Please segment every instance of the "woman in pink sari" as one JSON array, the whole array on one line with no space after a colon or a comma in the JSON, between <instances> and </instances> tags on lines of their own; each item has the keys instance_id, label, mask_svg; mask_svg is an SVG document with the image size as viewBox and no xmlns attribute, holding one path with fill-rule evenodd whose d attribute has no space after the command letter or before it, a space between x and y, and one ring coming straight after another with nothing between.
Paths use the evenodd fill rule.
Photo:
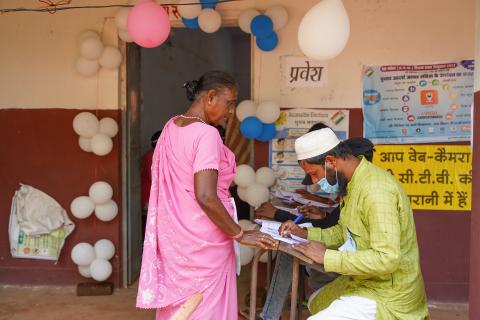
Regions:
<instances>
[{"instance_id":1,"label":"woman in pink sari","mask_svg":"<svg viewBox=\"0 0 480 320\"><path fill-rule=\"evenodd\" d=\"M168 121L156 146L152 164L152 181L137 302L137 308L157 308L157 319L169 319L189 297L199 291L203 296L203 300L189 319L237 320L237 302L234 245L232 239L243 244L269 248L277 244L274 239L258 231L245 231L234 221L235 207L228 190L236 171L234 154L224 145L217 130L213 125L222 124L234 111L237 101L237 86L235 80L228 74L218 71L211 71L203 75L200 80L186 83L187 97L193 102L187 112Z\"/></svg>"}]
</instances>

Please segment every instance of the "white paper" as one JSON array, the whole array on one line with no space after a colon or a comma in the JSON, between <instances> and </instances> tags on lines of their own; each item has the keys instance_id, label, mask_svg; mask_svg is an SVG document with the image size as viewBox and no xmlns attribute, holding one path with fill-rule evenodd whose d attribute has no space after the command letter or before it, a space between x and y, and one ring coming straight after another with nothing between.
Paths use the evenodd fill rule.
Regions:
<instances>
[{"instance_id":1,"label":"white paper","mask_svg":"<svg viewBox=\"0 0 480 320\"><path fill-rule=\"evenodd\" d=\"M300 238L296 237L289 238L281 236L278 231L282 223L280 222L268 220L258 219L254 221L262 226L260 230L262 232L271 235L274 239L290 244L294 244L305 243L305 239ZM306 223L298 225L303 228L307 227L311 227L313 225L310 223ZM302 240L297 240L300 239Z\"/></svg>"}]
</instances>

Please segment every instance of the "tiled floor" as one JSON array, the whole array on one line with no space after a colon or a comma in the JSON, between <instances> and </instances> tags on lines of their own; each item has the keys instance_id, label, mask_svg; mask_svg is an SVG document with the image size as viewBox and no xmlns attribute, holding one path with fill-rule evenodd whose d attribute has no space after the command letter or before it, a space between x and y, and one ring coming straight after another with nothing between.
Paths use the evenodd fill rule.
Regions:
<instances>
[{"instance_id":1,"label":"tiled floor","mask_svg":"<svg viewBox=\"0 0 480 320\"><path fill-rule=\"evenodd\" d=\"M74 287L22 287L0 286L0 320L75 320L80 319L97 320L131 320L154 319L154 310L141 310L135 308L136 288L120 289L115 291L112 296L83 297L76 296ZM468 306L460 304L437 304L430 307L432 320L468 320ZM239 300L241 308L245 307L245 295L248 290L248 272L244 272L239 279ZM305 319L309 316L307 310L301 319ZM288 319L287 312L282 319Z\"/></svg>"}]
</instances>

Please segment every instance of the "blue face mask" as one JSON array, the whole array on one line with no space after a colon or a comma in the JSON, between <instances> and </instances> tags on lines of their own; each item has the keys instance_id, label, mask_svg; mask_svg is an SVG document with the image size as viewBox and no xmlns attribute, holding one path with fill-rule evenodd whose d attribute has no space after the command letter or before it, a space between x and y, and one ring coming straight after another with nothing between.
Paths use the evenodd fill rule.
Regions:
<instances>
[{"instance_id":1,"label":"blue face mask","mask_svg":"<svg viewBox=\"0 0 480 320\"><path fill-rule=\"evenodd\" d=\"M317 183L323 191L331 195L331 196L335 196L335 200L336 199L340 190L340 189L338 181L338 174L337 169L335 169L336 173L336 181L337 181L335 185L331 185L325 177L319 180ZM326 161L325 164L325 176L327 176L327 171L326 173L327 168Z\"/></svg>"}]
</instances>

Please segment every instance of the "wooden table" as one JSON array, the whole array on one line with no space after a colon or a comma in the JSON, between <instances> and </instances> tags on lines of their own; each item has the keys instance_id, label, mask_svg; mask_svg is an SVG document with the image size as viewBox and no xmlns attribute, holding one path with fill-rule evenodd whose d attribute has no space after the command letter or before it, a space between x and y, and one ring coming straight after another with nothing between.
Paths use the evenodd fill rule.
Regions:
<instances>
[{"instance_id":1,"label":"wooden table","mask_svg":"<svg viewBox=\"0 0 480 320\"><path fill-rule=\"evenodd\" d=\"M267 279L267 286L268 288L271 277L271 262L272 250L279 251L291 255L293 258L292 284L290 315L290 320L295 320L297 313L297 302L299 282L299 271L300 263L309 266L314 266L314 261L307 257L298 251L292 248L291 245L283 242L279 242L279 245L275 248L271 250L268 250ZM256 300L258 269L259 258L265 253L266 249L260 249L255 255L252 262L251 284L250 293L250 312L249 316L250 320L255 320L256 312Z\"/></svg>"}]
</instances>

